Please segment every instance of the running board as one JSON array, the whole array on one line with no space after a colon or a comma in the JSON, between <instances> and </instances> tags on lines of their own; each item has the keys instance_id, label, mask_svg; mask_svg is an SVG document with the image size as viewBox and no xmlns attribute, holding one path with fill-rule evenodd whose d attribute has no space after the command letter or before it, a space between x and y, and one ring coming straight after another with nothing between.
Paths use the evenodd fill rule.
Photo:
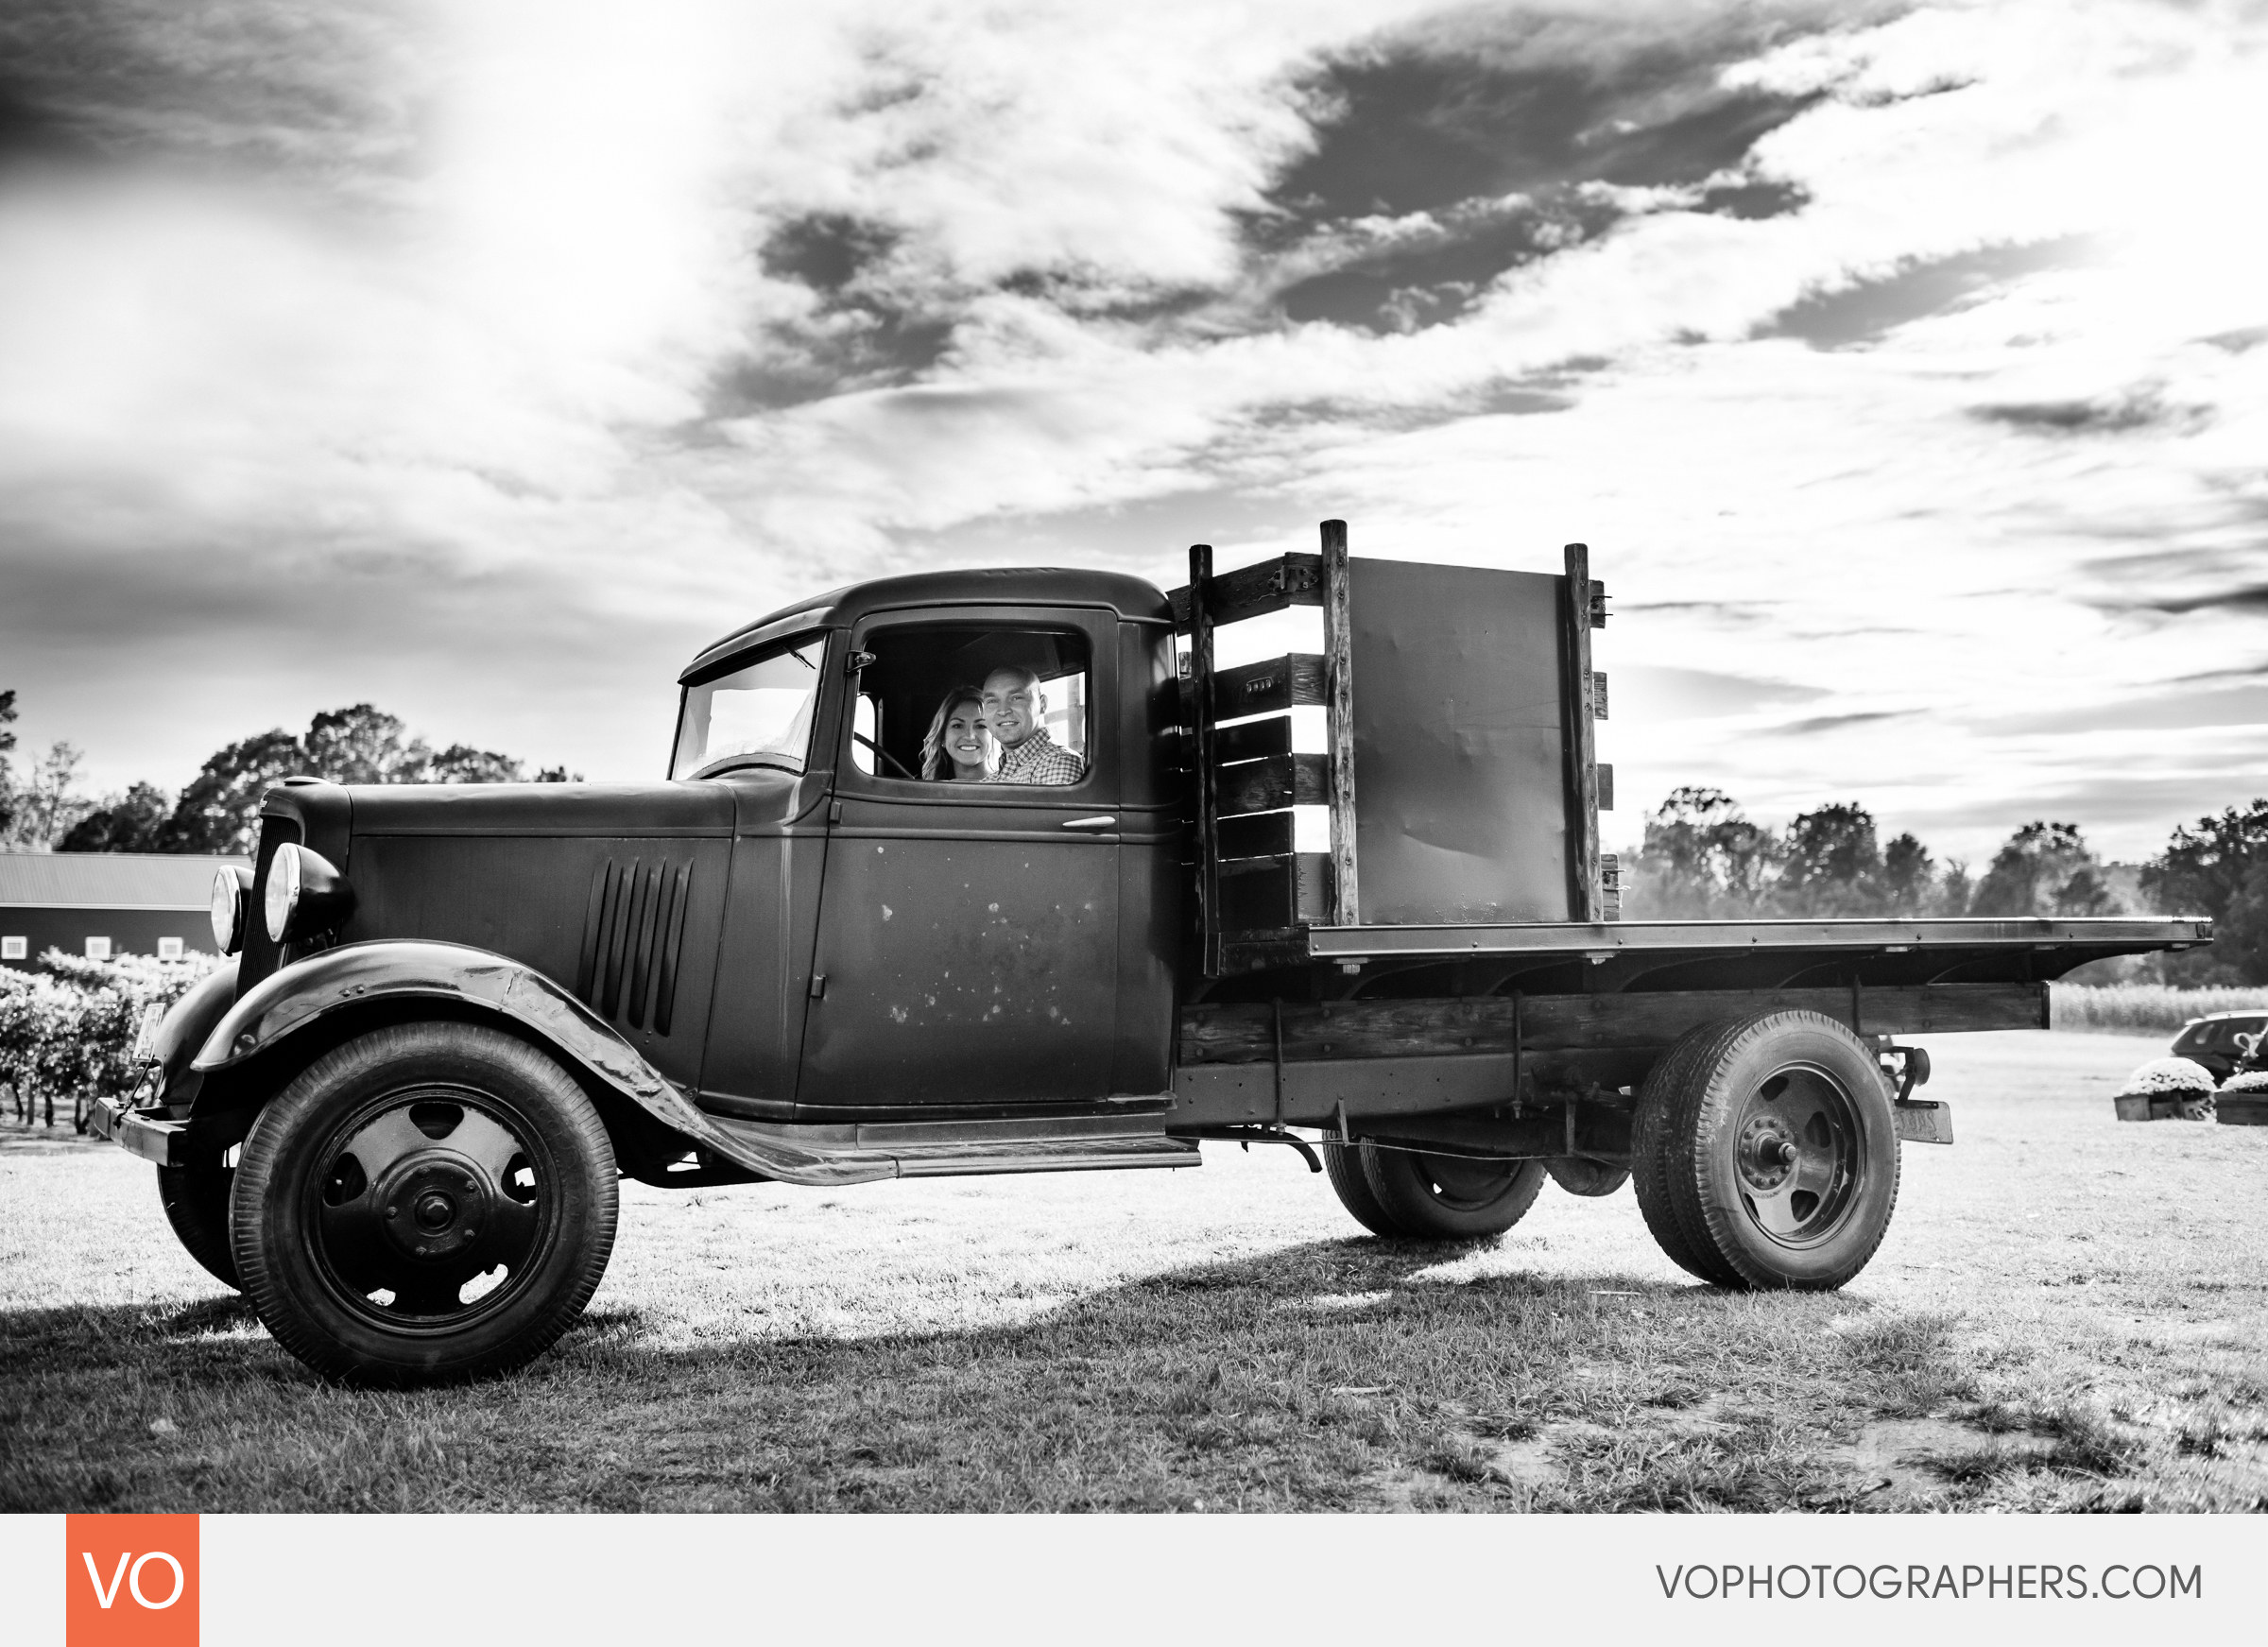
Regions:
<instances>
[{"instance_id":1,"label":"running board","mask_svg":"<svg viewBox=\"0 0 2268 1647\"><path fill-rule=\"evenodd\" d=\"M729 1142L746 1145L751 1158L777 1159L782 1148L813 1160L815 1170L788 1180L818 1184L844 1184L883 1179L1045 1172L1087 1171L1201 1165L1196 1141L1164 1136L1160 1117L1132 1118L1117 1115L1048 1119L844 1124L798 1124L751 1122L712 1115L707 1120Z\"/></svg>"}]
</instances>

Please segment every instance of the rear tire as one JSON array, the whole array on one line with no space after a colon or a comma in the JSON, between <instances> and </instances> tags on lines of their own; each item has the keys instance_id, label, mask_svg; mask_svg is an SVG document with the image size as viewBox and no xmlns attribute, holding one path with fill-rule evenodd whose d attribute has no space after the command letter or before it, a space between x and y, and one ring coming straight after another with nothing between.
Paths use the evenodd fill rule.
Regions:
<instances>
[{"instance_id":1,"label":"rear tire","mask_svg":"<svg viewBox=\"0 0 2268 1647\"><path fill-rule=\"evenodd\" d=\"M1496 1161L1383 1148L1366 1141L1362 1147L1365 1175L1377 1204L1402 1234L1418 1239L1462 1241L1496 1236L1515 1225L1534 1204L1547 1175L1543 1162L1536 1159Z\"/></svg>"},{"instance_id":2,"label":"rear tire","mask_svg":"<svg viewBox=\"0 0 2268 1647\"><path fill-rule=\"evenodd\" d=\"M1342 1205L1356 1220L1374 1234L1391 1239L1408 1234L1381 1205L1371 1189L1363 1163L1362 1144L1325 1143L1321 1150L1327 1175Z\"/></svg>"},{"instance_id":3,"label":"rear tire","mask_svg":"<svg viewBox=\"0 0 2268 1647\"><path fill-rule=\"evenodd\" d=\"M1685 1145L1678 1141L1678 1110L1692 1065L1724 1026L1710 1022L1688 1031L1656 1063L1640 1088L1633 1139L1633 1175L1635 1195L1646 1226L1665 1257L1698 1278L1712 1285L1736 1286L1739 1278L1720 1264L1685 1228L1672 1194L1672 1177L1689 1158Z\"/></svg>"},{"instance_id":4,"label":"rear tire","mask_svg":"<svg viewBox=\"0 0 2268 1647\"><path fill-rule=\"evenodd\" d=\"M421 1022L377 1030L318 1058L259 1114L240 1154L232 1197L234 1261L256 1311L279 1344L326 1378L396 1386L499 1374L524 1364L552 1345L578 1316L603 1276L617 1221L617 1168L609 1138L589 1098L556 1062L527 1044L490 1027L458 1022Z\"/></svg>"},{"instance_id":5,"label":"rear tire","mask_svg":"<svg viewBox=\"0 0 2268 1647\"><path fill-rule=\"evenodd\" d=\"M234 1172L215 1159L194 1166L160 1166L156 1169L160 1202L169 1224L183 1247L198 1263L232 1291L243 1291L231 1248L229 1216Z\"/></svg>"},{"instance_id":6,"label":"rear tire","mask_svg":"<svg viewBox=\"0 0 2268 1647\"><path fill-rule=\"evenodd\" d=\"M1833 1290L1862 1272L1885 1235L1896 1203L1901 1161L1890 1095L1876 1061L1845 1025L1815 1012L1786 1011L1755 1016L1722 1027L1687 1070L1675 1130L1685 1159L1673 1165L1669 1183L1683 1229L1698 1228L1704 1258L1734 1277L1729 1284L1757 1289Z\"/></svg>"},{"instance_id":7,"label":"rear tire","mask_svg":"<svg viewBox=\"0 0 2268 1647\"><path fill-rule=\"evenodd\" d=\"M1581 1156L1549 1158L1544 1163L1551 1177L1564 1192L1585 1198L1601 1198L1616 1193L1632 1176L1630 1167Z\"/></svg>"}]
</instances>

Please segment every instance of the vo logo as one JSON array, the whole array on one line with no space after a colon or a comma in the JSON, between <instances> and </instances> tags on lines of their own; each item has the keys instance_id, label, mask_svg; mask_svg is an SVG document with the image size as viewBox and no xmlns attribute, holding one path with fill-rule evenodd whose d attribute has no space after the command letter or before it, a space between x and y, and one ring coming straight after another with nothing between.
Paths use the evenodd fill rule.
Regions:
<instances>
[{"instance_id":1,"label":"vo logo","mask_svg":"<svg viewBox=\"0 0 2268 1647\"><path fill-rule=\"evenodd\" d=\"M198 1518L193 1515L67 1516L66 1520L66 1639L69 1647L197 1647L199 1638L198 1558Z\"/></svg>"}]
</instances>

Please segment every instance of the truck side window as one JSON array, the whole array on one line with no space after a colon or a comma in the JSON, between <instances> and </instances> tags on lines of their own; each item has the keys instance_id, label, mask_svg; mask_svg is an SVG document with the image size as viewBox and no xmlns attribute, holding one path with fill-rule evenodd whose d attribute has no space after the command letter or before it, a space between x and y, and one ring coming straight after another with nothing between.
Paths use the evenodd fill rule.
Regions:
<instances>
[{"instance_id":1,"label":"truck side window","mask_svg":"<svg viewBox=\"0 0 2268 1647\"><path fill-rule=\"evenodd\" d=\"M889 781L941 783L976 781L1066 786L1085 781L1091 753L1091 689L1087 639L1078 631L939 623L876 626L859 643L874 660L861 669L850 760L861 773ZM1000 732L1019 722L1021 729L1005 741Z\"/></svg>"}]
</instances>

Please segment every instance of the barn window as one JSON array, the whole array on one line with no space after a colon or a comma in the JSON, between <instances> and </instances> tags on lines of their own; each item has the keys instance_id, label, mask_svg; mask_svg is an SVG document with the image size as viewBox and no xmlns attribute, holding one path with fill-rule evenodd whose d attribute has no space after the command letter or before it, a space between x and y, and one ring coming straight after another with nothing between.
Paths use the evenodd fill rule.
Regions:
<instances>
[{"instance_id":1,"label":"barn window","mask_svg":"<svg viewBox=\"0 0 2268 1647\"><path fill-rule=\"evenodd\" d=\"M178 960L183 958L184 941L180 936L162 936L157 941L157 957L162 960Z\"/></svg>"},{"instance_id":2,"label":"barn window","mask_svg":"<svg viewBox=\"0 0 2268 1647\"><path fill-rule=\"evenodd\" d=\"M84 941L84 953L86 958L103 960L112 959L112 942L109 936L88 935Z\"/></svg>"},{"instance_id":3,"label":"barn window","mask_svg":"<svg viewBox=\"0 0 2268 1647\"><path fill-rule=\"evenodd\" d=\"M0 960L23 960L27 958L27 937L21 935L0 936Z\"/></svg>"}]
</instances>

